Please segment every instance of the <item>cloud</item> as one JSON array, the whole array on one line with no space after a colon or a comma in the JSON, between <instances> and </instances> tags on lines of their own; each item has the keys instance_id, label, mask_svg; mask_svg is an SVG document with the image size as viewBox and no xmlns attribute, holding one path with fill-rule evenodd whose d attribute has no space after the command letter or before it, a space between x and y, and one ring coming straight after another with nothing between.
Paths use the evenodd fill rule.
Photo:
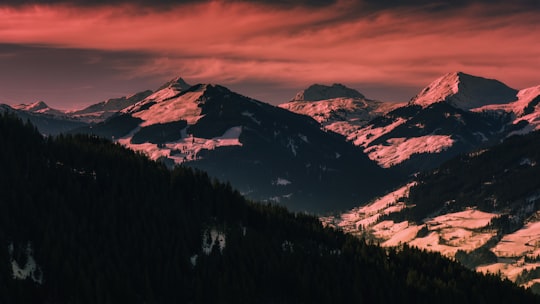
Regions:
<instances>
[{"instance_id":1,"label":"cloud","mask_svg":"<svg viewBox=\"0 0 540 304\"><path fill-rule=\"evenodd\" d=\"M212 2L212 0L127 0L49 0L45 1L41 0L3 0L2 3L6 6L16 6L41 5L45 4L52 5L68 5L80 7L93 7L107 5L124 5L126 4L149 8L155 10L167 9L175 6L205 2L205 3ZM335 4L335 0L226 0L228 1L223 0L222 2L233 3L246 3L263 4L272 6L285 8L286 7L322 7Z\"/></svg>"},{"instance_id":2,"label":"cloud","mask_svg":"<svg viewBox=\"0 0 540 304\"><path fill-rule=\"evenodd\" d=\"M0 43L31 45L39 44L58 49L97 50L84 61L99 65L105 53L137 54L137 61L132 61L132 56L119 57L114 62L115 71L127 78L156 77L164 79L180 74L192 82L211 82L236 85L250 82L279 84L283 87L302 87L314 82L327 83L365 83L375 86L420 87L444 73L459 70L482 76L499 79L519 88L540 83L537 72L540 67L540 43L536 35L539 24L537 1L499 2L495 5L482 1L409 1L319 1L316 6L306 5L310 2L282 1L277 5L262 1L160 1L161 5L175 3L167 9L155 9L143 4L148 1L139 1L139 6L120 1L121 5L98 5L101 1L81 1L77 4L46 5L0 6ZM81 8L82 3L96 6Z\"/></svg>"}]
</instances>

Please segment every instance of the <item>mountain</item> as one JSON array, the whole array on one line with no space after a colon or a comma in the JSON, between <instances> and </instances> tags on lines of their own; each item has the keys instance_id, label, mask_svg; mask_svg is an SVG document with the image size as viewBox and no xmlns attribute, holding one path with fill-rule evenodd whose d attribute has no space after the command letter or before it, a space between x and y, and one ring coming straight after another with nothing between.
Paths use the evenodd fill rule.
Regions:
<instances>
[{"instance_id":1,"label":"mountain","mask_svg":"<svg viewBox=\"0 0 540 304\"><path fill-rule=\"evenodd\" d=\"M346 141L341 135L321 130L319 124L312 119L238 94L222 86L209 84L200 84L187 88L179 87L172 81L143 100L123 110L117 115L101 123L73 131L93 134L112 139L136 151L140 151L171 166L180 164L203 170L223 181L228 181L250 198L267 201L279 202L294 210L302 210L312 212L324 212L348 208L381 192L389 185L396 184L398 176L386 177L385 171L368 159L361 150Z\"/></svg>"},{"instance_id":2,"label":"mountain","mask_svg":"<svg viewBox=\"0 0 540 304\"><path fill-rule=\"evenodd\" d=\"M60 116L65 114L62 111L55 109L49 107L46 103L42 101L40 101L30 104L24 104L14 105L13 107L14 109L28 112L36 114L42 114L54 116Z\"/></svg>"},{"instance_id":3,"label":"mountain","mask_svg":"<svg viewBox=\"0 0 540 304\"><path fill-rule=\"evenodd\" d=\"M365 98L362 94L355 90L347 87L341 84L334 84L331 86L327 86L318 84L314 84L306 89L299 92L292 101L316 101L332 99L337 98Z\"/></svg>"},{"instance_id":4,"label":"mountain","mask_svg":"<svg viewBox=\"0 0 540 304\"><path fill-rule=\"evenodd\" d=\"M395 303L407 299L417 303L533 303L539 301L538 297L494 275L479 274L439 255L404 246L398 249L383 249L329 228L324 228L317 219L308 215L288 213L284 208L247 201L228 185L212 181L206 174L183 167L167 170L163 165L106 140L82 135L43 138L30 124L25 124L10 115L0 115L0 193L0 262L0 303L324 303Z\"/></svg>"},{"instance_id":5,"label":"mountain","mask_svg":"<svg viewBox=\"0 0 540 304\"><path fill-rule=\"evenodd\" d=\"M91 105L81 110L69 111L66 113L70 116L84 121L90 123L96 123L101 122L117 113L122 110L144 99L153 93L151 90L145 90L147 91L140 92L130 96L126 96L118 98L114 98Z\"/></svg>"},{"instance_id":6,"label":"mountain","mask_svg":"<svg viewBox=\"0 0 540 304\"><path fill-rule=\"evenodd\" d=\"M517 91L496 80L473 76L460 72L454 72L445 75L437 79L424 89L410 101L410 105L418 105L426 108L434 103L445 102L459 109L468 110L486 105L499 104L505 104L516 100Z\"/></svg>"},{"instance_id":7,"label":"mountain","mask_svg":"<svg viewBox=\"0 0 540 304\"><path fill-rule=\"evenodd\" d=\"M153 92L148 90L126 97L115 98L92 105L80 110L65 111L52 108L42 101L29 104L10 105L0 104L0 111L8 111L15 114L23 120L28 120L38 128L43 134L54 135L62 133L66 133L78 128L101 122L110 117L116 114L123 109L136 103L149 96Z\"/></svg>"},{"instance_id":8,"label":"mountain","mask_svg":"<svg viewBox=\"0 0 540 304\"><path fill-rule=\"evenodd\" d=\"M72 130L86 125L87 124L76 119L71 118L63 113L62 111L51 108L44 102L38 102L28 105L21 104L12 107L4 104L0 104L0 113L8 112L15 114L24 121L29 121L33 124L44 134L51 135L55 135L68 132Z\"/></svg>"},{"instance_id":9,"label":"mountain","mask_svg":"<svg viewBox=\"0 0 540 304\"><path fill-rule=\"evenodd\" d=\"M512 134L525 134L538 128L540 89L536 87L517 91L496 80L469 75L461 72L447 74L432 82L406 104L398 104L393 107L385 106L382 111L372 110L377 107L365 106L362 113L369 119L360 120L352 116L356 109L343 107L346 114L336 119L328 119L320 112L333 113L329 106L324 106L324 111L315 111L317 102L312 105L306 102L303 109L294 103L287 103L282 106L296 112L311 116L320 121L323 128L331 130L346 136L349 141L362 148L369 158L385 168L394 168L404 174L410 174L435 167L455 156L495 144ZM327 100L328 105L334 100Z\"/></svg>"},{"instance_id":10,"label":"mountain","mask_svg":"<svg viewBox=\"0 0 540 304\"><path fill-rule=\"evenodd\" d=\"M55 109L48 106L45 102L41 101L29 104L22 104L10 106L3 104L3 108L16 113L23 119L28 119L40 129L45 134L57 134L60 132L67 132L72 129L83 125L87 125L102 122L106 119L116 114L122 110L144 99L153 93L150 89L132 95L118 98L112 98L89 106L83 109L77 110L70 110L68 111ZM181 87L190 87L180 78L176 78L169 84Z\"/></svg>"},{"instance_id":11,"label":"mountain","mask_svg":"<svg viewBox=\"0 0 540 304\"><path fill-rule=\"evenodd\" d=\"M373 239L385 246L394 246L405 243L453 257L469 267L484 272L501 273L506 277L528 287L535 285L536 290L540 291L540 201L540 131L526 135L510 137L500 144L487 149L475 151L452 160L432 171L418 174L412 182L364 206L359 207L334 218L325 218L326 223L337 226L350 233Z\"/></svg>"},{"instance_id":12,"label":"mountain","mask_svg":"<svg viewBox=\"0 0 540 304\"><path fill-rule=\"evenodd\" d=\"M357 91L338 84L327 86L315 84L304 90L298 93L292 101L278 105L280 107L296 113L310 116L319 122L326 129L346 136L363 126L372 119L382 115L397 105L364 98L366 97Z\"/></svg>"},{"instance_id":13,"label":"mountain","mask_svg":"<svg viewBox=\"0 0 540 304\"><path fill-rule=\"evenodd\" d=\"M516 95L517 99L516 101L505 104L488 105L472 110L478 112L495 113L508 113L512 115L512 123L515 127L516 130L510 134L524 134L540 129L540 85L520 90Z\"/></svg>"}]
</instances>

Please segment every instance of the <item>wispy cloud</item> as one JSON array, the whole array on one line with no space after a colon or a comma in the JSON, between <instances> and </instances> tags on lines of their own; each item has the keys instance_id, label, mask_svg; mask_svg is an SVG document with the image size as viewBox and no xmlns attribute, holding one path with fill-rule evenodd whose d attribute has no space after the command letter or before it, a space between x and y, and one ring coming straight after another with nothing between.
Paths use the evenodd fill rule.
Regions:
<instances>
[{"instance_id":1,"label":"wispy cloud","mask_svg":"<svg viewBox=\"0 0 540 304\"><path fill-rule=\"evenodd\" d=\"M302 5L269 5L266 1L234 2L216 1L197 3L189 1L162 9L151 9L147 6L126 4L85 7L64 4L47 6L37 5L0 8L0 42L16 44L41 44L59 48L92 49L110 51L135 52L146 55L147 59L135 65L117 60L117 67L128 77L150 76L167 77L182 75L193 82L214 82L230 84L252 81L285 83L290 86L303 86L313 82L384 83L399 86L422 86L441 74L456 70L499 79L519 88L540 83L537 71L540 67L539 7L530 1L520 1L531 5L490 5L482 1L457 1L455 6L445 3L431 4L427 1L413 1L414 5L408 5L405 0L396 7L388 4L393 1L374 2L344 0L338 2L328 1L318 2L325 7ZM94 56L90 61L100 60Z\"/></svg>"}]
</instances>

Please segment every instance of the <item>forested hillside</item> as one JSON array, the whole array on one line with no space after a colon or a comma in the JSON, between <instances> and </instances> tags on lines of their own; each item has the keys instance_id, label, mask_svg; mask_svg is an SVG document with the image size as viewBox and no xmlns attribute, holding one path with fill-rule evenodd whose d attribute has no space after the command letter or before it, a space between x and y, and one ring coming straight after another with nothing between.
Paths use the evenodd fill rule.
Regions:
<instances>
[{"instance_id":1,"label":"forested hillside","mask_svg":"<svg viewBox=\"0 0 540 304\"><path fill-rule=\"evenodd\" d=\"M537 165L540 161L540 132L534 132L528 135L510 137L500 144L488 149L474 152L458 157L447 162L435 170L421 173L417 176L417 184L411 188L408 202L415 204L415 208L410 208L405 211L407 219L419 221L431 213L443 211L459 211L474 204L480 210L487 212L497 211L503 213L516 215L512 221L517 225L514 230L523 224L523 220L538 209L538 199L540 186L539 171ZM500 221L508 218L503 216Z\"/></svg>"},{"instance_id":2,"label":"forested hillside","mask_svg":"<svg viewBox=\"0 0 540 304\"><path fill-rule=\"evenodd\" d=\"M97 137L78 135L43 138L34 127L4 113L0 118L0 303L171 303L342 303L348 301L356 303L537 303L538 298L509 282L492 275L481 275L440 256L404 246L399 249L384 249L321 225L316 218L301 214L294 214L281 207L257 204L246 200L229 186L209 179L205 173L181 167L171 170L136 153Z\"/></svg>"}]
</instances>

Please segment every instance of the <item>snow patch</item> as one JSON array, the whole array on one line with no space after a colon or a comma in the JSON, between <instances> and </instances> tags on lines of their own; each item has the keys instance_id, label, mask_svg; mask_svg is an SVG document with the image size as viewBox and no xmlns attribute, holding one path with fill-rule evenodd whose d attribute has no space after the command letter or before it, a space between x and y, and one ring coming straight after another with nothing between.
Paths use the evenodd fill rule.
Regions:
<instances>
[{"instance_id":1,"label":"snow patch","mask_svg":"<svg viewBox=\"0 0 540 304\"><path fill-rule=\"evenodd\" d=\"M376 230L375 235L383 238L387 240L381 246L391 247L410 242L415 238L422 226L415 225L405 221L392 226L380 230Z\"/></svg>"},{"instance_id":2,"label":"snow patch","mask_svg":"<svg viewBox=\"0 0 540 304\"><path fill-rule=\"evenodd\" d=\"M376 145L368 147L364 151L370 159L378 163L380 167L388 168L398 164L410 158L413 154L428 153L439 153L447 149L453 145L454 141L449 135L428 135L426 136L407 138L392 138L387 140L385 145Z\"/></svg>"},{"instance_id":3,"label":"snow patch","mask_svg":"<svg viewBox=\"0 0 540 304\"><path fill-rule=\"evenodd\" d=\"M13 243L9 243L8 249L10 256L11 263L12 269L12 275L14 279L19 280L25 280L29 278L36 283L41 284L43 283L43 273L41 269L37 264L33 256L33 250L30 242L28 242L26 249L26 263L22 268L13 256L14 252L14 247Z\"/></svg>"},{"instance_id":4,"label":"snow patch","mask_svg":"<svg viewBox=\"0 0 540 304\"><path fill-rule=\"evenodd\" d=\"M498 216L498 215L491 213L484 212L477 210L469 209L464 211L453 213L444 214L426 222L430 230L435 230L453 227L456 227L468 229L477 229L485 227L489 224L492 219Z\"/></svg>"},{"instance_id":5,"label":"snow patch","mask_svg":"<svg viewBox=\"0 0 540 304\"><path fill-rule=\"evenodd\" d=\"M402 118L398 118L390 124L383 127L379 127L373 128L373 126L369 126L365 128L359 130L349 135L348 139L353 141L354 145L366 147L372 142L385 134L389 133L397 127L405 123L407 120Z\"/></svg>"},{"instance_id":6,"label":"snow patch","mask_svg":"<svg viewBox=\"0 0 540 304\"><path fill-rule=\"evenodd\" d=\"M197 264L198 255L196 254L190 257L190 261L193 267L195 267Z\"/></svg>"},{"instance_id":7,"label":"snow patch","mask_svg":"<svg viewBox=\"0 0 540 304\"><path fill-rule=\"evenodd\" d=\"M286 186L292 183L292 182L284 178L279 177L274 181L272 181L272 185L282 186Z\"/></svg>"},{"instance_id":8,"label":"snow patch","mask_svg":"<svg viewBox=\"0 0 540 304\"><path fill-rule=\"evenodd\" d=\"M337 218L332 216L328 217L321 217L322 222L327 225L334 225L340 227L344 231L350 233L355 234L361 231L369 229L373 224L377 223L378 219L383 215L398 212L405 208L405 203L401 201L403 198L407 197L410 189L415 183L413 182L396 189L392 192L385 195L364 206L355 208L347 212L342 214Z\"/></svg>"},{"instance_id":9,"label":"snow patch","mask_svg":"<svg viewBox=\"0 0 540 304\"><path fill-rule=\"evenodd\" d=\"M207 230L203 232L202 237L202 252L207 255L211 255L210 254L214 245L217 245L219 250L221 254L226 246L226 237L225 233L214 228L213 229Z\"/></svg>"},{"instance_id":10,"label":"snow patch","mask_svg":"<svg viewBox=\"0 0 540 304\"><path fill-rule=\"evenodd\" d=\"M532 254L536 249L540 247L540 222L527 223L523 228L511 234L505 235L502 239L492 250L497 256L504 257L511 257L522 256L528 254Z\"/></svg>"},{"instance_id":11,"label":"snow patch","mask_svg":"<svg viewBox=\"0 0 540 304\"><path fill-rule=\"evenodd\" d=\"M242 146L242 143L238 140L242 132L242 126L236 126L229 129L221 136L208 139L191 136L188 136L185 132L185 128L182 132L182 139L161 145L150 143L135 144L131 143L131 138L137 131L137 129L132 132L125 137L116 140L121 144L133 150L145 153L151 160L156 160L162 157L172 159L176 164L180 164L186 161L190 161L200 159L199 155L198 155L201 150L213 150L219 147L232 146Z\"/></svg>"}]
</instances>

